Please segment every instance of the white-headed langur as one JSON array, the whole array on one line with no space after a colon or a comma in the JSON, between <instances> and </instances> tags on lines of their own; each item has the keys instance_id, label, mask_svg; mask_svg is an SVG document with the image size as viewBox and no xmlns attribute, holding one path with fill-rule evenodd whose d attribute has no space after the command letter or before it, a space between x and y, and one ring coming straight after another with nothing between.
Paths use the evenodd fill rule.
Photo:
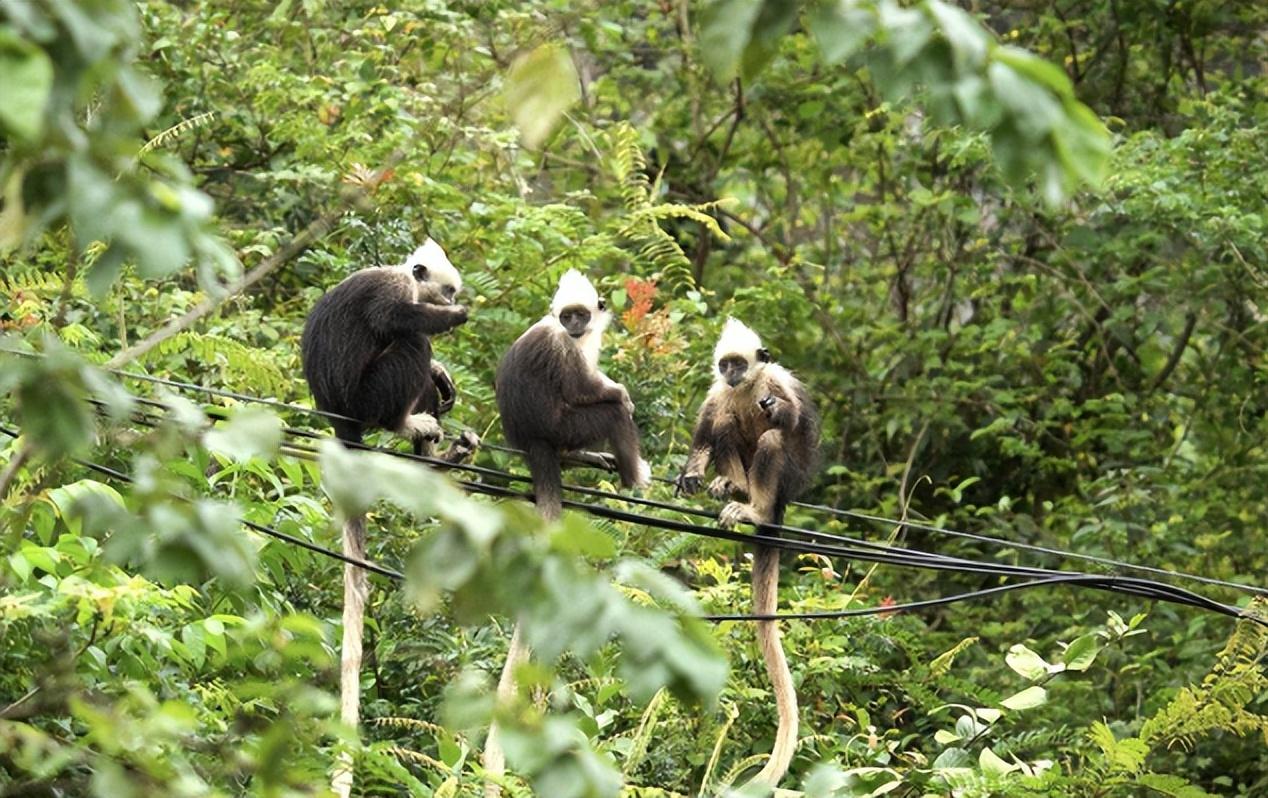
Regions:
<instances>
[{"instance_id":1,"label":"white-headed langur","mask_svg":"<svg viewBox=\"0 0 1268 798\"><path fill-rule=\"evenodd\" d=\"M739 321L728 318L714 352L714 382L699 413L687 462L677 486L687 494L698 492L711 462L717 475L707 491L717 499L740 497L748 501L731 501L720 511L719 524L729 528L742 521L757 525L759 535L767 534L762 525L782 523L786 506L804 490L817 467L820 430L819 416L802 383L791 372L772 362L758 335ZM778 727L771 757L755 780L774 787L789 768L797 743L798 709L791 675L782 647L776 621L757 621L756 633L776 700ZM776 613L780 550L759 545L755 553L752 575L754 613L761 616Z\"/></svg>"},{"instance_id":2,"label":"white-headed langur","mask_svg":"<svg viewBox=\"0 0 1268 798\"><path fill-rule=\"evenodd\" d=\"M524 450L533 481L535 502L542 516L552 521L561 514L561 462L563 454L605 442L611 447L620 481L627 487L647 484L651 469L641 457L638 434L633 418L633 406L627 388L604 375L598 366L603 333L611 317L589 280L576 270L569 270L561 279L549 313L520 336L500 362L495 379L495 391L504 431L509 443Z\"/></svg>"},{"instance_id":3,"label":"white-headed langur","mask_svg":"<svg viewBox=\"0 0 1268 798\"><path fill-rule=\"evenodd\" d=\"M495 375L495 392L507 442L524 450L533 481L534 502L545 520L557 520L562 510L561 462L565 454L605 442L611 447L620 481L627 487L647 485L651 467L641 458L638 431L633 419L634 406L625 387L604 375L598 365L603 333L611 318L591 281L574 269L561 277L548 314L522 334L504 356ZM514 669L530 655L517 623L498 686L498 699L504 700L514 693ZM495 724L486 742L482 766L494 778L486 784L485 796L499 795L496 779L504 771L505 763Z\"/></svg>"},{"instance_id":4,"label":"white-headed langur","mask_svg":"<svg viewBox=\"0 0 1268 798\"><path fill-rule=\"evenodd\" d=\"M309 315L302 335L301 348L304 373L319 409L343 417L332 420L338 439L348 444L360 444L366 428L385 428L411 438L415 453L430 455L433 444L441 438L440 415L452 406L456 390L445 368L433 360L430 336L445 332L467 322L467 309L454 301L462 286L461 277L439 245L429 238L402 265L367 268L353 273L320 298ZM367 575L361 568L347 564L344 573L343 638L341 656L341 720L355 729L359 722L359 697L365 604L370 590ZM359 515L343 524L343 548L345 556L365 560L365 518ZM350 795L353 779L351 756L340 756L331 782L339 798ZM454 463L471 455L479 439L466 432L450 448L444 458Z\"/></svg>"},{"instance_id":5,"label":"white-headed langur","mask_svg":"<svg viewBox=\"0 0 1268 798\"><path fill-rule=\"evenodd\" d=\"M468 309L454 302L463 282L441 247L430 238L401 265L363 269L351 275L321 297L307 318L301 341L304 373L319 409L345 418L331 420L337 436L345 442L359 444L366 429L382 427L412 439L416 454L431 454L432 445L441 439L439 416L453 406L456 389L445 367L432 360L431 336L448 331L466 322ZM478 442L465 435L445 458L454 461L466 457Z\"/></svg>"}]
</instances>

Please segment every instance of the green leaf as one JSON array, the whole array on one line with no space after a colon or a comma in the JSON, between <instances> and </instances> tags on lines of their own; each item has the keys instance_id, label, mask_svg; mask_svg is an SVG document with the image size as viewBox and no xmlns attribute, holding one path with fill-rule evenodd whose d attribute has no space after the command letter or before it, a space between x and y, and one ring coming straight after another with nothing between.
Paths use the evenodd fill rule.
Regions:
<instances>
[{"instance_id":1,"label":"green leaf","mask_svg":"<svg viewBox=\"0 0 1268 798\"><path fill-rule=\"evenodd\" d=\"M878 6L880 27L884 33L884 40L889 49L894 63L901 68L917 57L933 35L934 29L931 20L924 14L917 10L902 7L893 2L880 2Z\"/></svg>"},{"instance_id":2,"label":"green leaf","mask_svg":"<svg viewBox=\"0 0 1268 798\"><path fill-rule=\"evenodd\" d=\"M937 0L927 0L924 6L936 22L940 31L951 46L959 69L964 70L977 69L984 63L991 41L990 36L975 19L959 7Z\"/></svg>"},{"instance_id":3,"label":"green leaf","mask_svg":"<svg viewBox=\"0 0 1268 798\"><path fill-rule=\"evenodd\" d=\"M1003 61L996 60L991 63L987 70L988 79L996 96L1009 113L1013 125L1022 136L1032 142L1037 141L1055 128L1067 122L1062 104L1050 93L1046 86L1035 82Z\"/></svg>"},{"instance_id":4,"label":"green leaf","mask_svg":"<svg viewBox=\"0 0 1268 798\"><path fill-rule=\"evenodd\" d=\"M507 72L504 96L513 121L520 130L525 147L535 148L550 134L563 114L580 96L579 78L570 55L562 45L548 44L539 47L517 59Z\"/></svg>"},{"instance_id":5,"label":"green leaf","mask_svg":"<svg viewBox=\"0 0 1268 798\"><path fill-rule=\"evenodd\" d=\"M111 243L103 253L97 257L85 277L85 282L92 296L99 299L104 298L110 288L117 279L121 272L125 255L125 249L120 245Z\"/></svg>"},{"instance_id":6,"label":"green leaf","mask_svg":"<svg viewBox=\"0 0 1268 798\"><path fill-rule=\"evenodd\" d=\"M1045 688L1038 686L1031 686L1003 700L1000 704L1010 710L1021 710L1028 709L1043 705L1047 700L1047 692Z\"/></svg>"},{"instance_id":7,"label":"green leaf","mask_svg":"<svg viewBox=\"0 0 1268 798\"><path fill-rule=\"evenodd\" d=\"M948 745L964 738L954 733L944 729L940 729L935 732L934 738L937 743L941 745Z\"/></svg>"},{"instance_id":8,"label":"green leaf","mask_svg":"<svg viewBox=\"0 0 1268 798\"><path fill-rule=\"evenodd\" d=\"M992 57L996 60L1008 65L1031 81L1050 90L1061 97L1073 97L1073 89L1070 79L1062 69L1049 61L1020 48L1005 45L995 49Z\"/></svg>"},{"instance_id":9,"label":"green leaf","mask_svg":"<svg viewBox=\"0 0 1268 798\"><path fill-rule=\"evenodd\" d=\"M799 4L793 0L764 0L761 11L753 27L749 41L742 54L741 59L740 76L747 81L754 79L779 51L780 42L793 28L796 22Z\"/></svg>"},{"instance_id":10,"label":"green leaf","mask_svg":"<svg viewBox=\"0 0 1268 798\"><path fill-rule=\"evenodd\" d=\"M876 15L854 0L829 0L818 4L808 14L809 28L824 62L830 65L837 64L858 52L876 32Z\"/></svg>"},{"instance_id":11,"label":"green leaf","mask_svg":"<svg viewBox=\"0 0 1268 798\"><path fill-rule=\"evenodd\" d=\"M595 558L609 558L615 555L617 551L615 543L608 534L590 524L584 517L570 513L564 517L551 536L551 546L562 553L577 554Z\"/></svg>"},{"instance_id":12,"label":"green leaf","mask_svg":"<svg viewBox=\"0 0 1268 798\"><path fill-rule=\"evenodd\" d=\"M979 758L979 765L984 773L990 776L998 778L1006 775L1014 770L1018 769L1018 765L1014 763L1009 763L1000 758L988 747L984 747L980 753Z\"/></svg>"},{"instance_id":13,"label":"green leaf","mask_svg":"<svg viewBox=\"0 0 1268 798\"><path fill-rule=\"evenodd\" d=\"M38 140L43 133L45 113L53 83L53 68L51 60L43 50L22 38L11 26L0 26L0 86L4 86L4 97L0 104L0 129L18 139L29 143Z\"/></svg>"},{"instance_id":14,"label":"green leaf","mask_svg":"<svg viewBox=\"0 0 1268 798\"><path fill-rule=\"evenodd\" d=\"M1101 648L1095 634L1087 634L1073 640L1065 651L1062 659L1068 671L1086 671L1094 661Z\"/></svg>"},{"instance_id":15,"label":"green leaf","mask_svg":"<svg viewBox=\"0 0 1268 798\"><path fill-rule=\"evenodd\" d=\"M236 461L243 462L255 457L267 458L275 454L283 436L283 426L281 421L272 411L257 407L240 410L227 422L207 431L204 440L207 447Z\"/></svg>"},{"instance_id":16,"label":"green leaf","mask_svg":"<svg viewBox=\"0 0 1268 798\"><path fill-rule=\"evenodd\" d=\"M1006 656L1006 662L1011 669L1030 681L1036 681L1047 676L1050 669L1049 664L1039 655L1022 644L1016 644L1011 647Z\"/></svg>"},{"instance_id":17,"label":"green leaf","mask_svg":"<svg viewBox=\"0 0 1268 798\"><path fill-rule=\"evenodd\" d=\"M763 0L716 0L704 8L701 14L699 43L702 59L720 81L730 81L738 74L743 54L751 39L754 25L764 5Z\"/></svg>"}]
</instances>

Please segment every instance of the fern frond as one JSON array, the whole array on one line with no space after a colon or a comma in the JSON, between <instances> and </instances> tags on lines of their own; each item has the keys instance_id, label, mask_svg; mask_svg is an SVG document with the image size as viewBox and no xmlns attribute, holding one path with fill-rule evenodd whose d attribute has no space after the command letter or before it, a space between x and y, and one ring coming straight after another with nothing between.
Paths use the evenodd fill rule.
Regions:
<instances>
[{"instance_id":1,"label":"fern frond","mask_svg":"<svg viewBox=\"0 0 1268 798\"><path fill-rule=\"evenodd\" d=\"M397 746L390 746L383 750L403 761L426 765L442 772L448 773L451 769L441 761L420 752Z\"/></svg>"},{"instance_id":2,"label":"fern frond","mask_svg":"<svg viewBox=\"0 0 1268 798\"><path fill-rule=\"evenodd\" d=\"M1181 689L1169 704L1144 723L1139 737L1151 746L1161 744L1189 748L1200 738L1218 731L1232 732L1242 737L1259 734L1268 745L1268 717L1251 711L1248 707L1258 696L1268 692L1268 676L1262 664L1268 656L1268 629L1248 619L1239 622L1224 649L1218 654L1210 672L1200 684ZM1257 597L1250 605L1250 612L1263 614L1268 602Z\"/></svg>"},{"instance_id":3,"label":"fern frond","mask_svg":"<svg viewBox=\"0 0 1268 798\"><path fill-rule=\"evenodd\" d=\"M0 288L5 293L11 295L18 293L60 293L64 286L64 275L34 267L6 267L6 272L0 275Z\"/></svg>"},{"instance_id":4,"label":"fern frond","mask_svg":"<svg viewBox=\"0 0 1268 798\"><path fill-rule=\"evenodd\" d=\"M157 134L146 142L140 149L137 156L139 160L150 152L169 143L189 131L208 124L215 116L216 111L207 111L183 120Z\"/></svg>"},{"instance_id":5,"label":"fern frond","mask_svg":"<svg viewBox=\"0 0 1268 798\"><path fill-rule=\"evenodd\" d=\"M420 731L432 734L449 734L444 728L437 724L423 720L411 718L389 716L375 718L369 721L375 725L400 730Z\"/></svg>"},{"instance_id":6,"label":"fern frond","mask_svg":"<svg viewBox=\"0 0 1268 798\"><path fill-rule=\"evenodd\" d=\"M635 771L646 755L652 734L661 712L666 702L667 691L662 688L653 697L642 714L637 728L631 739L631 743L622 772L627 777Z\"/></svg>"},{"instance_id":7,"label":"fern frond","mask_svg":"<svg viewBox=\"0 0 1268 798\"><path fill-rule=\"evenodd\" d=\"M277 366L261 358L261 351L220 335L186 331L176 335L160 344L154 351L161 355L181 355L194 358L206 366L217 370L223 386L232 390L246 390L267 395L278 395L289 386L289 381Z\"/></svg>"}]
</instances>

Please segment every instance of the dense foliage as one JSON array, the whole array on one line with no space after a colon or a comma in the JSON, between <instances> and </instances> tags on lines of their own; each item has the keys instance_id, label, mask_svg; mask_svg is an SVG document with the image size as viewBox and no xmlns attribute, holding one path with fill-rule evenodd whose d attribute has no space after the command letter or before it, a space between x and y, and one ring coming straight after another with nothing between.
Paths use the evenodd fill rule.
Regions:
<instances>
[{"instance_id":1,"label":"dense foliage","mask_svg":"<svg viewBox=\"0 0 1268 798\"><path fill-rule=\"evenodd\" d=\"M125 379L102 365L307 405L297 349L304 316L321 293L360 266L398 262L427 234L439 239L465 277L472 321L435 345L461 390L455 420L498 441L491 375L501 351L544 311L558 274L575 267L595 277L620 318L608 336L605 370L630 387L649 460L667 478L681 466L717 330L728 313L744 319L811 388L824 414L824 467L809 500L1261 586L1268 569L1268 357L1268 91L1268 8L1250 4L1062 0L1054 4L841 2L373 3L300 0L193 3L43 0L0 3L0 348L41 354L0 358L0 532L0 795L325 795L336 751L356 740L335 722L342 564L243 526L243 520L338 549L337 518L371 506L371 559L406 571L406 586L374 578L356 788L365 795L477 795L479 749L492 712L505 722L513 790L546 796L714 794L743 783L769 750L775 715L749 623L705 625L690 615L747 610L749 559L738 546L578 516L544 529L524 506L467 497L435 473L395 458L300 446L289 428L326 432L319 418ZM787 784L812 795L1249 796L1268 794L1268 635L1262 627L1176 606L1066 588L1013 592L982 603L782 626L800 697L803 740ZM782 607L810 611L906 602L998 584L1000 579L785 556ZM793 509L790 523L982 560L1097 570L1085 562ZM489 701L512 613L524 616L537 652L530 688L508 707ZM478 463L522 471L516 457L486 449ZM1242 592L1196 585L1221 601L1253 606ZM611 475L585 469L570 479L611 489ZM674 501L668 484L645 494Z\"/></svg>"}]
</instances>

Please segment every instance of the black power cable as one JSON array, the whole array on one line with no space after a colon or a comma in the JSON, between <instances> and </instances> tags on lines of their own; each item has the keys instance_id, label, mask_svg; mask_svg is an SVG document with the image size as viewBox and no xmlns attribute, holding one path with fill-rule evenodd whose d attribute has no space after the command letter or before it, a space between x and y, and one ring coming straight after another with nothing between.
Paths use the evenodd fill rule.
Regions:
<instances>
[{"instance_id":1,"label":"black power cable","mask_svg":"<svg viewBox=\"0 0 1268 798\"><path fill-rule=\"evenodd\" d=\"M892 547L791 527L775 527L783 531L811 534L839 544L834 545L745 534L632 513L603 506L567 500L564 505L606 518L735 542L750 546L759 544L781 549L904 566L962 573L983 573L1001 576L1024 576L1074 581L1094 589L1197 607L1233 617L1251 617L1236 608L1170 585L1135 578L1104 576L985 563ZM358 448L435 465L527 481L528 478L480 467L460 466L420 455L360 444ZM468 491L502 498L531 499L531 495L501 486L465 480L454 480ZM315 458L318 450L308 445L288 443L289 449ZM294 429L301 437L322 439L329 436ZM147 403L163 407L162 403L146 399ZM851 548L851 544L863 544L863 549ZM625 500L623 496L612 494L616 499Z\"/></svg>"},{"instance_id":2,"label":"black power cable","mask_svg":"<svg viewBox=\"0 0 1268 798\"><path fill-rule=\"evenodd\" d=\"M899 526L977 541L988 545L1030 551L1058 557L1096 563L1107 566L1232 588L1257 595L1268 595L1268 589L1221 579L1032 544L979 534L960 531L918 521L893 519L853 510L846 510L820 504L793 502L792 506L842 517L895 526ZM251 404L258 404L333 420L356 420L336 413L196 384L114 369L116 375L187 391L192 391ZM600 498L616 499L686 514L713 517L710 512L634 497L623 497L595 489L566 485L564 489ZM523 456L522 450L483 441L482 448ZM38 353L0 348L0 352L29 357L43 357ZM674 485L673 480L657 476L657 481ZM503 478L513 478L504 472Z\"/></svg>"},{"instance_id":3,"label":"black power cable","mask_svg":"<svg viewBox=\"0 0 1268 798\"><path fill-rule=\"evenodd\" d=\"M1225 587L1259 595L1268 595L1268 588L1114 559L956 530L919 521L892 519L855 510L847 510L826 505L794 501L791 506L841 517L894 526L901 526L939 534L973 540L987 545L1029 551L1057 557L1096 563L1101 565ZM115 369L111 371L121 377L153 383L185 391L197 392L250 404L258 404L333 420L356 420L336 413L191 383ZM586 487L564 485L566 490L601 498L615 499L685 514L713 517L713 513L636 497L625 497ZM482 448L523 456L520 449L482 441ZM41 354L0 348L0 352L39 358ZM673 480L658 476L657 481L673 485Z\"/></svg>"},{"instance_id":4,"label":"black power cable","mask_svg":"<svg viewBox=\"0 0 1268 798\"><path fill-rule=\"evenodd\" d=\"M793 527L779 526L766 529L821 540L851 544L872 550L873 556L848 548L799 545L790 547L789 542L764 538L766 545L861 560L953 571L994 573L1003 576L1019 575L1061 577L1072 572L990 564L905 549ZM1107 578L1083 574L1102 583L1102 589L1203 607L1228 614L1237 610L1181 589L1147 580L1116 579L1119 589L1107 588ZM331 413L203 386L115 370L118 374L183 389L333 418L346 418ZM363 449L414 459L432 465L515 482L531 482L529 477L477 466L452 464L444 461L371 446L359 445ZM712 518L713 514L705 511L588 488L565 486L570 490L592 496ZM1138 568L1261 593L1266 592L1258 588L1214 579L1055 550L1044 550L1059 556L1068 555L1126 568ZM817 505L806 505L815 509L887 523L915 525L919 522L905 522ZM628 514L616 519L665 528L674 528L662 519ZM919 525L925 528L1015 546L1011 541L959 533L928 525ZM751 542L752 537L713 529L709 536ZM289 434L315 439L329 437L288 427ZM602 516L606 514L591 505L571 501L569 505ZM487 484L466 482L467 488L482 487L478 492L490 493ZM700 535L707 527L690 527L677 529ZM499 495L526 498L525 494L507 491ZM35 357L40 355L9 350L0 350ZM167 407L153 400L140 400L159 407ZM504 447L492 447L512 452L517 451Z\"/></svg>"}]
</instances>

